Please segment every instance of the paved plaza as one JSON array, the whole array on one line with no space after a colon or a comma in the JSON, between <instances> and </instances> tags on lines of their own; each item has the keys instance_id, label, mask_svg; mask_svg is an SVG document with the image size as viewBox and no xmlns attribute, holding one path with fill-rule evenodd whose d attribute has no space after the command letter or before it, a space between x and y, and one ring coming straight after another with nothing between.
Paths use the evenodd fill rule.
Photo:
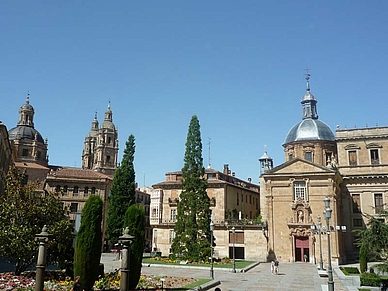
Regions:
<instances>
[{"instance_id":1,"label":"paved plaza","mask_svg":"<svg viewBox=\"0 0 388 291\"><path fill-rule=\"evenodd\" d=\"M316 265L308 263L298 263L280 262L279 275L271 275L269 263L261 263L246 272L241 272L233 273L227 269L214 268L215 282L219 281L220 284L209 289L213 291L217 287L224 291L255 291L259 290L268 291L288 290L293 291L318 291L327 290L327 277L320 277L318 273ZM166 267L164 266L143 266L142 270L142 274L151 275L202 278L210 278L210 268L191 268L187 266ZM120 268L120 261L115 260L114 254L102 254L102 262L105 266L105 271L109 271ZM335 290L339 291L358 290L353 288L349 289L343 286L338 278L334 273Z\"/></svg>"}]
</instances>

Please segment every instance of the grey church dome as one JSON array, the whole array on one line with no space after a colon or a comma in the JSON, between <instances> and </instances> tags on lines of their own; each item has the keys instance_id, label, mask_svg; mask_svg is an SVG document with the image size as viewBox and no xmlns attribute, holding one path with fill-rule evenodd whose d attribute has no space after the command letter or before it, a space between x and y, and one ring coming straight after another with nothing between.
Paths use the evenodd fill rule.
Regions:
<instances>
[{"instance_id":1,"label":"grey church dome","mask_svg":"<svg viewBox=\"0 0 388 291\"><path fill-rule=\"evenodd\" d=\"M305 119L300 122L291 128L287 135L284 143L286 144L297 141L308 140L323 140L334 141L334 135L331 129L323 122L319 120L308 118L310 119Z\"/></svg>"},{"instance_id":2,"label":"grey church dome","mask_svg":"<svg viewBox=\"0 0 388 291\"><path fill-rule=\"evenodd\" d=\"M33 127L21 125L19 125L9 130L8 135L9 133L9 139L12 140L23 140L21 139L35 140L35 135L38 142L44 143L44 140L40 133L35 129Z\"/></svg>"},{"instance_id":3,"label":"grey church dome","mask_svg":"<svg viewBox=\"0 0 388 291\"><path fill-rule=\"evenodd\" d=\"M293 126L288 133L285 140L284 144L292 143L297 141L318 140L334 141L335 139L334 135L332 131L328 125L318 119L317 109L316 105L317 101L310 91L310 87L309 82L310 75L308 73L306 78L307 82L307 86L305 95L303 97L301 102L303 109L302 121Z\"/></svg>"}]
</instances>

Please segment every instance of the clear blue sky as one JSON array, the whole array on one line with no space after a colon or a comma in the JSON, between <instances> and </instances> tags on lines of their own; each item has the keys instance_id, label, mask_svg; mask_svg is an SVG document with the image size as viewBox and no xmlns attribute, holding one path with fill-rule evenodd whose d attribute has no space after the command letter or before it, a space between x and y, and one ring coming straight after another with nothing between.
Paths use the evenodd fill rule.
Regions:
<instances>
[{"instance_id":1,"label":"clear blue sky","mask_svg":"<svg viewBox=\"0 0 388 291\"><path fill-rule=\"evenodd\" d=\"M204 165L209 162L208 139L212 138L210 155L212 167L220 171L226 162L239 178L246 179L250 176L257 184L260 172L258 160L263 154L265 145L276 166L284 162L283 143L290 128L301 120L302 110L300 101L305 92L304 68L309 66L311 75L311 90L317 99L319 119L327 123L335 131L336 125L349 128L371 126L388 126L386 104L388 54L388 1L383 1L121 1L0 1L0 62L1 70L0 87L1 105L0 118L9 129L17 125L19 107L24 104L28 90L35 110L35 128L49 140L50 164L80 167L84 139L90 128L96 110L101 124L109 99L113 113L113 120L119 130L121 160L125 142L131 133L136 137L135 170L139 185L151 185L165 180L165 172L181 170L188 127L192 114L197 114L201 125Z\"/></svg>"}]
</instances>

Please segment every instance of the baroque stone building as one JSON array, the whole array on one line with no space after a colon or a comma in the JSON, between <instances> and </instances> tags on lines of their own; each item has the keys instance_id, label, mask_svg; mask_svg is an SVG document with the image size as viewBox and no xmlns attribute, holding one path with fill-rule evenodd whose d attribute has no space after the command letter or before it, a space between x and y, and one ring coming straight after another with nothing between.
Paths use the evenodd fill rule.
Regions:
<instances>
[{"instance_id":1,"label":"baroque stone building","mask_svg":"<svg viewBox=\"0 0 388 291\"><path fill-rule=\"evenodd\" d=\"M378 216L388 198L388 160L384 160L388 155L388 128L382 127L347 130L337 128L335 136L329 127L317 118L317 100L310 91L309 75L307 75L307 88L302 100L302 120L290 129L283 145L285 156L285 162L277 167L265 170L260 179L261 213L264 220L268 221L268 249L278 257L288 261L302 261L306 254L308 262L316 263L320 258L322 248L323 260L327 262L328 247L326 222L323 213L325 209L323 201L327 196L331 201L332 214L330 221L332 262L339 263L357 258L358 252L354 244L354 229L365 227L366 220L360 213L366 213ZM318 230L320 220L323 226ZM319 233L323 242L319 243Z\"/></svg>"},{"instance_id":2,"label":"baroque stone building","mask_svg":"<svg viewBox=\"0 0 388 291\"><path fill-rule=\"evenodd\" d=\"M224 170L221 172L210 168L206 169L204 178L208 181L207 193L211 202L211 219L214 224L214 234L216 246L214 250L215 256L220 258L227 257L232 258L233 245L235 250L235 257L238 259L257 260L265 260L267 251L264 227L260 222L260 203L259 186L252 183L250 179L244 181L235 177L235 173L231 173L228 165L224 165ZM177 205L179 201L179 196L182 191L182 171L166 173L166 181L153 185L154 190L151 194L150 215L150 222L153 229L153 237L152 248L154 252L159 252L164 256L169 256L171 244L175 236L174 228L177 214Z\"/></svg>"}]
</instances>

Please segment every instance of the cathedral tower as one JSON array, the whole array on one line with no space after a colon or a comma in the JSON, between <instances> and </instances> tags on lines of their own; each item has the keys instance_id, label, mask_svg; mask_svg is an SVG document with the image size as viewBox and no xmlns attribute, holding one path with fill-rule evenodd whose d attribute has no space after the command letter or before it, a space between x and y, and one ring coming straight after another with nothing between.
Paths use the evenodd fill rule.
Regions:
<instances>
[{"instance_id":1,"label":"cathedral tower","mask_svg":"<svg viewBox=\"0 0 388 291\"><path fill-rule=\"evenodd\" d=\"M100 127L97 118L97 113L93 120L91 129L87 136L85 137L84 146L82 157L82 169L91 169L103 172L108 175L113 175L117 167L118 149L118 132L113 123L112 114L110 107L110 103L109 101L107 110L105 112L104 120Z\"/></svg>"}]
</instances>

